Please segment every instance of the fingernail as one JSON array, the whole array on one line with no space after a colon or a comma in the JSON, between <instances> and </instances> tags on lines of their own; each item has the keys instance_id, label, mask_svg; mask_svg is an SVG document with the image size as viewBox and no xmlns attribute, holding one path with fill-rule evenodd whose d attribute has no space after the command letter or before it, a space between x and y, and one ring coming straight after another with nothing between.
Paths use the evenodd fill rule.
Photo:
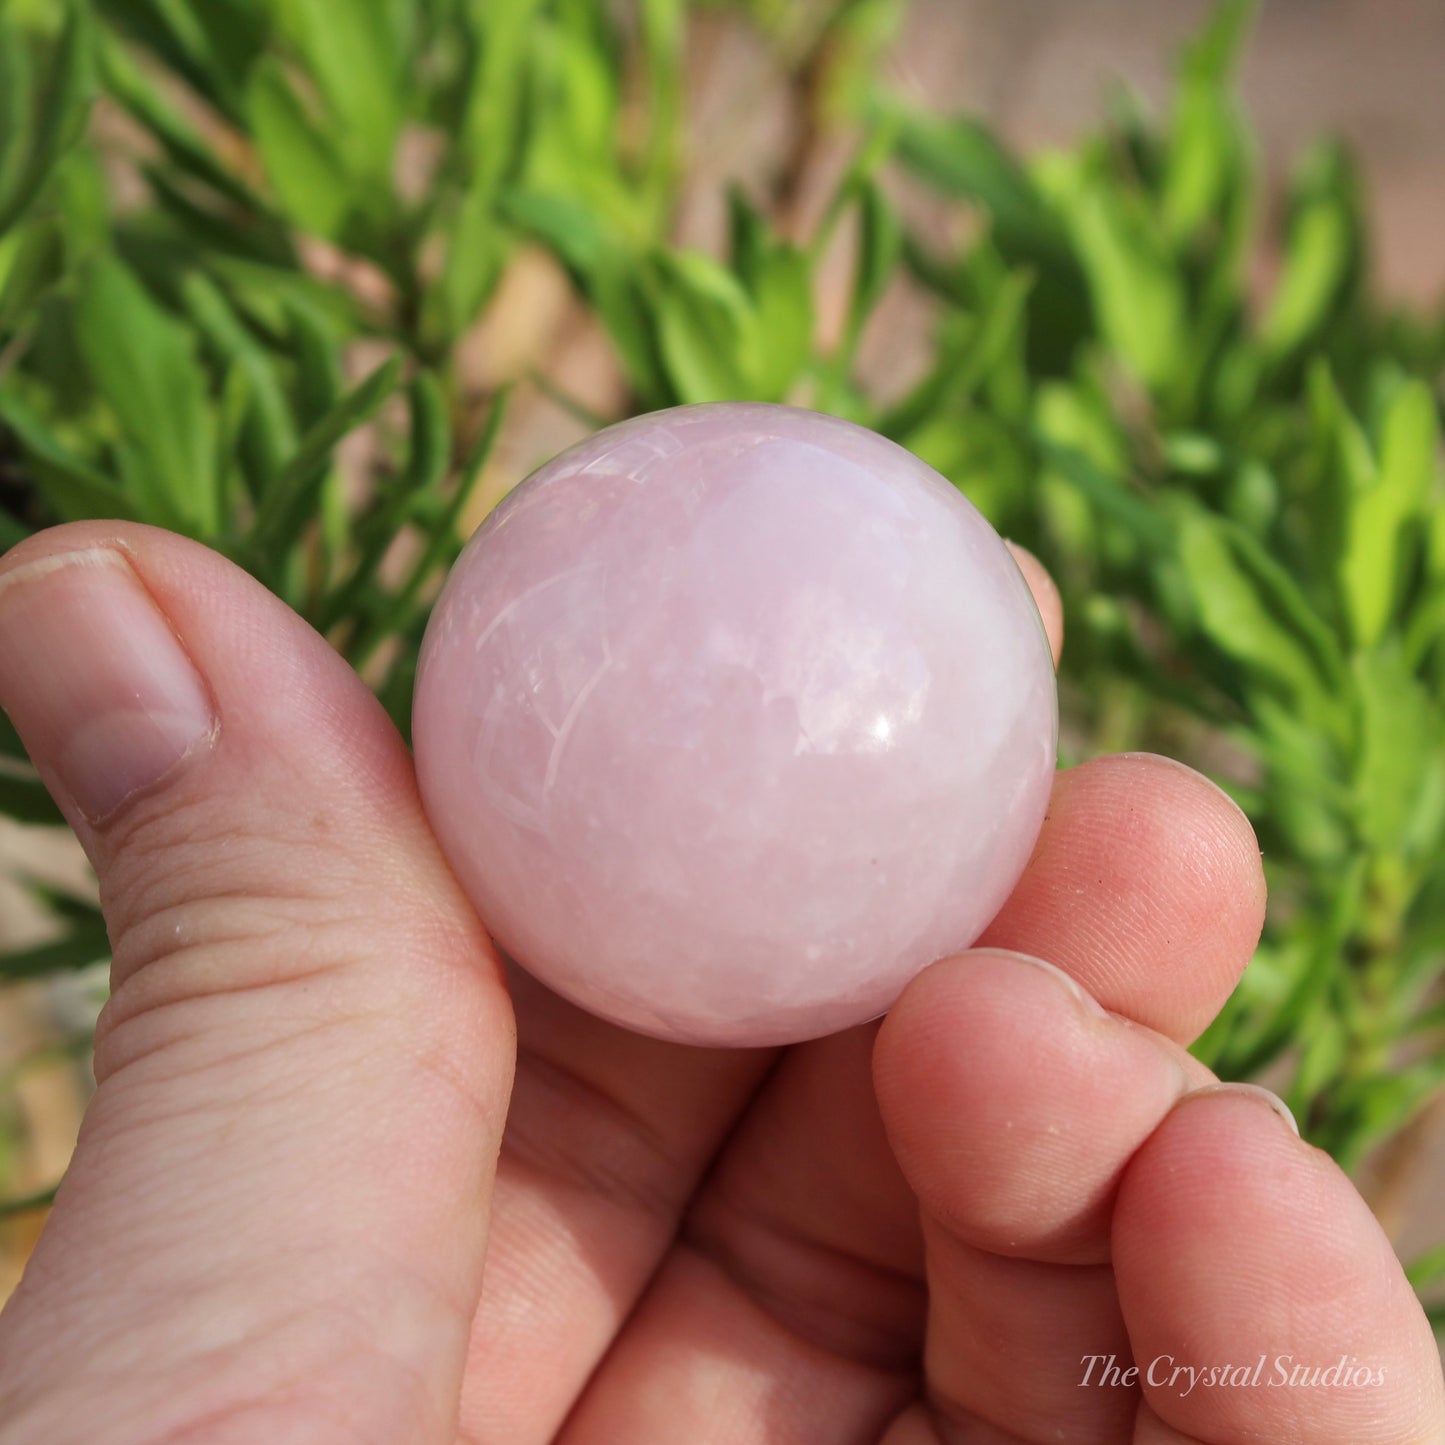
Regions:
<instances>
[{"instance_id":1,"label":"fingernail","mask_svg":"<svg viewBox=\"0 0 1445 1445\"><path fill-rule=\"evenodd\" d=\"M44 557L21 565L0 576L0 702L48 784L54 778L89 822L102 823L132 796L158 783L193 749L214 739L216 720L207 690L168 622L117 546L100 546Z\"/></svg>"},{"instance_id":2,"label":"fingernail","mask_svg":"<svg viewBox=\"0 0 1445 1445\"><path fill-rule=\"evenodd\" d=\"M989 947L978 951L987 955L1003 957L1027 964L1047 974L1070 995L1072 999L1088 1013L1102 1017L1110 1017L1107 1011L1070 975L1060 968L1037 957L1013 950Z\"/></svg>"},{"instance_id":3,"label":"fingernail","mask_svg":"<svg viewBox=\"0 0 1445 1445\"><path fill-rule=\"evenodd\" d=\"M1272 1092L1258 1085L1239 1082L1224 1082L1210 1085L1191 1091L1182 1102L1214 1095L1227 1094L1255 1100L1269 1108L1285 1123L1296 1137L1300 1137L1299 1127L1292 1112L1282 1099Z\"/></svg>"}]
</instances>

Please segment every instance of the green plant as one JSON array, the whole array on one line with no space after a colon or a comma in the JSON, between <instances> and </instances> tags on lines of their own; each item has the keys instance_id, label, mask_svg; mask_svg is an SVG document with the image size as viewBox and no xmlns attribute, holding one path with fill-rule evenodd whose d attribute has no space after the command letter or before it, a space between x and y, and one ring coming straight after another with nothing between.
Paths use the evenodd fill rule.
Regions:
<instances>
[{"instance_id":1,"label":"green plant","mask_svg":"<svg viewBox=\"0 0 1445 1445\"><path fill-rule=\"evenodd\" d=\"M506 386L477 395L458 367L459 346L526 245L553 255L612 342L633 411L729 396L798 401L873 425L939 466L1007 533L1037 551L1059 579L1072 625L1062 681L1072 754L1147 746L1202 762L1242 803L1259 832L1271 886L1270 924L1245 981L1195 1051L1226 1077L1278 1077L1307 1134L1349 1166L1408 1128L1445 1083L1445 535L1439 436L1445 317L1386 311L1369 292L1361 184L1345 151L1323 142L1300 160L1291 189L1279 278L1262 307L1250 304L1248 266L1265 239L1253 142L1230 81L1252 7L1230 0L1182 56L1172 109L1161 119L1120 93L1100 130L1067 150L1021 160L974 119L921 114L889 95L868 65L899 9L895 0L747 6L822 127L845 127L857 148L817 230L800 239L768 203L732 190L724 255L681 247L671 239L685 167L682 44L702 5L650 0L619 8L582 0L217 0L198 8L157 0L9 0L0 29L0 543L63 518L125 515L184 531L236 558L322 630L373 685L404 731L424 620L504 416ZM859 381L859 348L886 290L905 283L932 297L937 325L926 374L903 396L883 398ZM47 895L68 930L58 942L0 957L0 977L24 978L104 958L105 931L88 905ZM927 246L889 196L900 167L984 223L956 250ZM0 810L22 822L60 821L8 727L0 728ZM840 333L821 344L816 304L823 261L846 236L854 260ZM335 456L338 442L364 425L372 436L360 501ZM1422 1289L1445 1274L1438 1250L1413 1268Z\"/></svg>"}]
</instances>

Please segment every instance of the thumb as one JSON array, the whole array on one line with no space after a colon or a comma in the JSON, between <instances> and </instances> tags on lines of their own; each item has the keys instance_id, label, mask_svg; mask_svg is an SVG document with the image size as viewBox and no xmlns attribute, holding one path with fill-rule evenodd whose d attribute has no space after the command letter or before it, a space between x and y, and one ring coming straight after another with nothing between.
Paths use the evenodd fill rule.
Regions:
<instances>
[{"instance_id":1,"label":"thumb","mask_svg":"<svg viewBox=\"0 0 1445 1445\"><path fill-rule=\"evenodd\" d=\"M97 1030L94 1095L73 1161L24 1279L0 1320L0 1441L452 1440L465 1344L480 1290L487 1207L513 1067L514 1032L496 955L425 825L406 747L375 698L323 639L247 574L199 544L140 524L71 523L25 540L0 561L0 701L96 868L113 955L112 993Z\"/></svg>"}]
</instances>

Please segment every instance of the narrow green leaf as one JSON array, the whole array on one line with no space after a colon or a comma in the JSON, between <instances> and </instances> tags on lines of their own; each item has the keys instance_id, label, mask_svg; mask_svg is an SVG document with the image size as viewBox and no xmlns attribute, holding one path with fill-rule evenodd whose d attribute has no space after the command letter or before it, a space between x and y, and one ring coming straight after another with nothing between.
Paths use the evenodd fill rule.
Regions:
<instances>
[{"instance_id":1,"label":"narrow green leaf","mask_svg":"<svg viewBox=\"0 0 1445 1445\"><path fill-rule=\"evenodd\" d=\"M855 349L867 320L880 301L896 270L903 254L903 229L901 220L891 204L874 181L864 179L859 188L858 221L858 256L845 336L845 349L850 355Z\"/></svg>"},{"instance_id":2,"label":"narrow green leaf","mask_svg":"<svg viewBox=\"0 0 1445 1445\"><path fill-rule=\"evenodd\" d=\"M1060 445L1039 436L1040 450L1058 475L1083 497L1093 511L1120 525L1152 553L1161 553L1173 543L1173 533L1166 518L1146 497L1106 471L1076 446Z\"/></svg>"},{"instance_id":3,"label":"narrow green leaf","mask_svg":"<svg viewBox=\"0 0 1445 1445\"><path fill-rule=\"evenodd\" d=\"M487 198L515 176L522 148L526 93L530 68L526 56L541 0L515 0L500 6L489 0L470 0L465 13L474 35L474 60L460 134L472 168L468 189Z\"/></svg>"},{"instance_id":4,"label":"narrow green leaf","mask_svg":"<svg viewBox=\"0 0 1445 1445\"><path fill-rule=\"evenodd\" d=\"M0 390L0 419L18 440L40 492L63 520L102 518L149 521L171 526L176 519L173 509L163 503L152 512L144 513L141 505L96 468L66 450L16 396Z\"/></svg>"},{"instance_id":5,"label":"narrow green leaf","mask_svg":"<svg viewBox=\"0 0 1445 1445\"><path fill-rule=\"evenodd\" d=\"M985 312L978 318L958 311L946 318L934 367L912 392L878 420L876 430L907 444L908 435L938 415L960 412L1010 349L1018 345L1035 277L1028 271L1020 270L1009 273L993 292Z\"/></svg>"},{"instance_id":6,"label":"narrow green leaf","mask_svg":"<svg viewBox=\"0 0 1445 1445\"><path fill-rule=\"evenodd\" d=\"M388 599L387 616L377 621L362 637L349 657L354 667L362 668L386 636L395 632L414 607L416 600L429 577L440 568L448 567L459 553L465 540L459 535L458 524L496 443L511 394L504 391L496 396L481 434L464 462L455 488L436 518L427 528L427 541L423 551L394 597Z\"/></svg>"},{"instance_id":7,"label":"narrow green leaf","mask_svg":"<svg viewBox=\"0 0 1445 1445\"><path fill-rule=\"evenodd\" d=\"M0 769L0 815L19 823L57 825L66 823L63 815L40 779L32 770L15 769L7 762Z\"/></svg>"},{"instance_id":8,"label":"narrow green leaf","mask_svg":"<svg viewBox=\"0 0 1445 1445\"><path fill-rule=\"evenodd\" d=\"M1360 231L1352 173L1340 150L1323 146L1303 165L1290 220L1281 274L1260 327L1260 340L1270 357L1278 361L1294 354L1315 338L1342 301L1359 266Z\"/></svg>"},{"instance_id":9,"label":"narrow green leaf","mask_svg":"<svg viewBox=\"0 0 1445 1445\"><path fill-rule=\"evenodd\" d=\"M1055 267L1071 268L1067 235L1028 175L984 124L968 117L938 118L897 106L885 108L885 115L896 127L897 152L903 164L950 195L977 203L988 209L996 241L1010 259L1039 262Z\"/></svg>"},{"instance_id":10,"label":"narrow green leaf","mask_svg":"<svg viewBox=\"0 0 1445 1445\"><path fill-rule=\"evenodd\" d=\"M1217 80L1188 78L1183 82L1175 103L1175 111L1160 210L1165 231L1176 242L1188 238L1221 216L1225 197L1240 163L1241 140L1234 105Z\"/></svg>"},{"instance_id":11,"label":"narrow green leaf","mask_svg":"<svg viewBox=\"0 0 1445 1445\"><path fill-rule=\"evenodd\" d=\"M684 0L642 0L640 8L642 46L648 83L647 132L641 169L641 187L656 209L662 209L672 194L680 164L685 129L683 96L686 22L688 7Z\"/></svg>"},{"instance_id":12,"label":"narrow green leaf","mask_svg":"<svg viewBox=\"0 0 1445 1445\"><path fill-rule=\"evenodd\" d=\"M81 925L61 939L0 952L0 981L10 982L39 977L62 971L80 969L110 957L111 946L103 924Z\"/></svg>"},{"instance_id":13,"label":"narrow green leaf","mask_svg":"<svg viewBox=\"0 0 1445 1445\"><path fill-rule=\"evenodd\" d=\"M1316 1007L1298 1024L1298 1031L1302 1046L1300 1059L1289 1087L1285 1092L1285 1102L1298 1118L1308 1118L1310 1103L1318 1093L1340 1074L1346 1047L1346 1031L1342 1020L1327 1007Z\"/></svg>"},{"instance_id":14,"label":"narrow green leaf","mask_svg":"<svg viewBox=\"0 0 1445 1445\"><path fill-rule=\"evenodd\" d=\"M473 323L501 277L508 251L508 239L497 213L494 194L479 186L471 186L462 197L446 233L446 257L438 282L426 296L427 326L439 349L444 350Z\"/></svg>"},{"instance_id":15,"label":"narrow green leaf","mask_svg":"<svg viewBox=\"0 0 1445 1445\"><path fill-rule=\"evenodd\" d=\"M31 55L31 47L20 29L0 17L0 201L19 192L25 175L33 163L32 108L36 77Z\"/></svg>"},{"instance_id":16,"label":"narrow green leaf","mask_svg":"<svg viewBox=\"0 0 1445 1445\"><path fill-rule=\"evenodd\" d=\"M1417 806L1429 796L1422 787L1442 733L1441 720L1424 685L1407 670L1398 645L1356 655L1353 666L1361 711L1360 744L1354 781L1361 838L1369 847L1382 851L1399 851Z\"/></svg>"},{"instance_id":17,"label":"narrow green leaf","mask_svg":"<svg viewBox=\"0 0 1445 1445\"><path fill-rule=\"evenodd\" d=\"M807 370L812 354L814 320L811 264L807 253L789 245L774 245L757 265L751 286L752 314L748 324L743 357L752 397L767 401L781 401Z\"/></svg>"},{"instance_id":18,"label":"narrow green leaf","mask_svg":"<svg viewBox=\"0 0 1445 1445\"><path fill-rule=\"evenodd\" d=\"M239 499L244 493L254 497L259 488L247 486L242 467L243 433L251 416L254 397L254 385L244 363L234 360L226 368L216 411L216 455L214 469L216 492L216 511L228 530Z\"/></svg>"},{"instance_id":19,"label":"narrow green leaf","mask_svg":"<svg viewBox=\"0 0 1445 1445\"><path fill-rule=\"evenodd\" d=\"M1188 334L1188 313L1181 280L1152 221L1138 200L1098 179L1088 186L1069 216L1103 336L1138 379L1155 390L1164 387L1177 369Z\"/></svg>"},{"instance_id":20,"label":"narrow green leaf","mask_svg":"<svg viewBox=\"0 0 1445 1445\"><path fill-rule=\"evenodd\" d=\"M1418 1290L1427 1288L1445 1277L1445 1241L1442 1242L1414 1259L1406 1268L1406 1274L1410 1283Z\"/></svg>"},{"instance_id":21,"label":"narrow green leaf","mask_svg":"<svg viewBox=\"0 0 1445 1445\"><path fill-rule=\"evenodd\" d=\"M1385 417L1378 467L1371 484L1355 493L1351 500L1346 545L1339 569L1355 641L1362 649L1375 646L1394 614L1403 587L1402 546L1406 525L1426 514L1439 470L1438 455L1440 436L1437 408L1431 389L1421 380L1404 386Z\"/></svg>"},{"instance_id":22,"label":"narrow green leaf","mask_svg":"<svg viewBox=\"0 0 1445 1445\"><path fill-rule=\"evenodd\" d=\"M268 57L254 68L245 95L246 113L259 155L284 210L302 227L326 239L336 240L352 208L350 184L335 149L309 117L279 61Z\"/></svg>"},{"instance_id":23,"label":"narrow green leaf","mask_svg":"<svg viewBox=\"0 0 1445 1445\"><path fill-rule=\"evenodd\" d=\"M94 86L93 27L86 4L77 2L67 6L66 22L42 84L36 89L33 107L34 129L29 138L29 155L0 195L0 235L4 234L33 202L58 159L76 142L83 131Z\"/></svg>"},{"instance_id":24,"label":"narrow green leaf","mask_svg":"<svg viewBox=\"0 0 1445 1445\"><path fill-rule=\"evenodd\" d=\"M322 598L311 620L318 630L326 634L342 621L367 611L363 604L364 594L381 595L376 570L404 527L415 515L419 502L437 496L451 461L452 430L446 397L434 373L421 370L410 384L410 435L406 467L377 488L363 513L353 521L349 539L355 552L347 577ZM353 640L361 634L353 627Z\"/></svg>"},{"instance_id":25,"label":"narrow green leaf","mask_svg":"<svg viewBox=\"0 0 1445 1445\"><path fill-rule=\"evenodd\" d=\"M1413 673L1421 668L1432 651L1445 640L1445 587L1437 582L1410 611L1404 638L1404 650L1407 666Z\"/></svg>"},{"instance_id":26,"label":"narrow green leaf","mask_svg":"<svg viewBox=\"0 0 1445 1445\"><path fill-rule=\"evenodd\" d=\"M1191 585L1202 630L1224 652L1266 679L1284 686L1301 699L1317 700L1326 695L1326 685L1305 643L1282 622L1276 600L1259 575L1258 556L1245 559L1241 536L1197 506L1181 507L1178 522L1178 558Z\"/></svg>"},{"instance_id":27,"label":"narrow green leaf","mask_svg":"<svg viewBox=\"0 0 1445 1445\"><path fill-rule=\"evenodd\" d=\"M525 176L529 188L575 196L588 208L613 218L639 219L646 198L619 171L615 137L619 121L621 74L612 59L607 18L598 6L562 5L554 19L537 23L533 46L533 114L545 116L545 124L534 124L528 137Z\"/></svg>"},{"instance_id":28,"label":"narrow green leaf","mask_svg":"<svg viewBox=\"0 0 1445 1445\"><path fill-rule=\"evenodd\" d=\"M372 417L395 390L401 376L401 359L395 356L382 364L346 395L303 436L296 454L263 496L246 546L250 554L272 576L311 514L336 444L346 435Z\"/></svg>"},{"instance_id":29,"label":"narrow green leaf","mask_svg":"<svg viewBox=\"0 0 1445 1445\"><path fill-rule=\"evenodd\" d=\"M206 341L225 367L238 367L246 379L248 408L253 422L245 430L247 448L257 467L255 492L261 492L296 450L297 436L286 393L271 356L243 325L220 288L203 273L195 270L183 279L181 289L185 303Z\"/></svg>"},{"instance_id":30,"label":"narrow green leaf","mask_svg":"<svg viewBox=\"0 0 1445 1445\"><path fill-rule=\"evenodd\" d=\"M732 274L703 253L680 251L660 254L652 271L651 291L660 353L679 402L690 403L743 399L750 390L744 355L755 319L747 295Z\"/></svg>"},{"instance_id":31,"label":"narrow green leaf","mask_svg":"<svg viewBox=\"0 0 1445 1445\"><path fill-rule=\"evenodd\" d=\"M267 214L270 208L239 174L222 162L202 135L174 109L115 36L102 31L100 50L101 71L107 91L131 116L153 136L176 167L240 206L259 215Z\"/></svg>"},{"instance_id":32,"label":"narrow green leaf","mask_svg":"<svg viewBox=\"0 0 1445 1445\"><path fill-rule=\"evenodd\" d=\"M31 530L7 513L0 511L0 551L6 551L31 535Z\"/></svg>"},{"instance_id":33,"label":"narrow green leaf","mask_svg":"<svg viewBox=\"0 0 1445 1445\"><path fill-rule=\"evenodd\" d=\"M730 268L748 290L753 290L773 243L770 226L763 214L749 199L740 185L733 183L727 189L728 242L727 257Z\"/></svg>"},{"instance_id":34,"label":"narrow green leaf","mask_svg":"<svg viewBox=\"0 0 1445 1445\"><path fill-rule=\"evenodd\" d=\"M63 278L66 260L64 223L59 219L36 217L0 237L0 339L18 333L27 323L34 324L39 306L45 296Z\"/></svg>"},{"instance_id":35,"label":"narrow green leaf","mask_svg":"<svg viewBox=\"0 0 1445 1445\"><path fill-rule=\"evenodd\" d=\"M405 111L402 84L410 60L411 37L407 32L414 9L403 11L372 0L289 0L274 13L289 31L325 101L331 122L324 135L333 152L349 157L353 173L364 179L379 204L390 195L392 156Z\"/></svg>"},{"instance_id":36,"label":"narrow green leaf","mask_svg":"<svg viewBox=\"0 0 1445 1445\"><path fill-rule=\"evenodd\" d=\"M641 263L601 220L573 198L532 191L506 191L498 196L499 213L549 248L571 275L573 282L598 313L621 360L633 389L647 406L658 408L678 400L662 364L650 296L644 295Z\"/></svg>"},{"instance_id":37,"label":"narrow green leaf","mask_svg":"<svg viewBox=\"0 0 1445 1445\"><path fill-rule=\"evenodd\" d=\"M77 299L77 337L92 378L117 418L127 441L138 455L144 473L136 473L143 502L165 505L201 535L216 535L220 523L214 509L214 429L204 373L199 366L192 335L151 298L127 268L111 256L97 257L81 276Z\"/></svg>"},{"instance_id":38,"label":"narrow green leaf","mask_svg":"<svg viewBox=\"0 0 1445 1445\"><path fill-rule=\"evenodd\" d=\"M1228 81L1246 41L1257 11L1259 0L1223 0L1216 7L1205 27L1186 49L1183 69L1191 78L1221 86Z\"/></svg>"},{"instance_id":39,"label":"narrow green leaf","mask_svg":"<svg viewBox=\"0 0 1445 1445\"><path fill-rule=\"evenodd\" d=\"M53 1203L58 1192L59 1184L25 1196L0 1201L0 1221L16 1217L24 1214L48 1209Z\"/></svg>"},{"instance_id":40,"label":"narrow green leaf","mask_svg":"<svg viewBox=\"0 0 1445 1445\"><path fill-rule=\"evenodd\" d=\"M325 317L298 294L286 298L282 308L286 335L286 347L297 368L295 415L302 429L309 427L332 410L341 395L343 384L338 336L329 328Z\"/></svg>"},{"instance_id":41,"label":"narrow green leaf","mask_svg":"<svg viewBox=\"0 0 1445 1445\"><path fill-rule=\"evenodd\" d=\"M125 32L155 53L169 69L182 77L232 122L241 119L240 94L242 82L264 41L269 19L265 7L248 0L209 0L199 5L187 0L98 0L99 8Z\"/></svg>"}]
</instances>

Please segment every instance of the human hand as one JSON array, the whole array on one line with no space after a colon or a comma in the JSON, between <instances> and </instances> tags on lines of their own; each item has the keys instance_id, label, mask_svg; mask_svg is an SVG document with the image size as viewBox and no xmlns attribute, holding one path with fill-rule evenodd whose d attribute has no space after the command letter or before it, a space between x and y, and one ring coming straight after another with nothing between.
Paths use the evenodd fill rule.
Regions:
<instances>
[{"instance_id":1,"label":"human hand","mask_svg":"<svg viewBox=\"0 0 1445 1445\"><path fill-rule=\"evenodd\" d=\"M75 1157L22 1285L0 1318L0 1439L5 1445L263 1441L625 1445L1052 1440L1379 1442L1445 1441L1440 1363L1423 1315L1382 1232L1344 1175L1250 1093L1219 1089L1183 1049L1222 1004L1255 945L1265 904L1258 851L1244 816L1199 774L1147 755L1103 758L1062 773L1029 871L978 947L920 974L884 1021L788 1050L713 1051L663 1044L592 1019L502 966L426 827L405 746L366 687L313 631L245 573L198 544L142 525L87 521L40 533L0 561L0 698L96 868L114 955L112 995L96 1033L96 1090ZM1277 1358L1320 1371L1344 1356L1382 1381L1345 1387L1270 1385ZM1260 1384L1160 1381L1160 1367L1250 1366L1265 1357ZM1061 630L1056 594L1023 557L1052 636Z\"/></svg>"}]
</instances>

